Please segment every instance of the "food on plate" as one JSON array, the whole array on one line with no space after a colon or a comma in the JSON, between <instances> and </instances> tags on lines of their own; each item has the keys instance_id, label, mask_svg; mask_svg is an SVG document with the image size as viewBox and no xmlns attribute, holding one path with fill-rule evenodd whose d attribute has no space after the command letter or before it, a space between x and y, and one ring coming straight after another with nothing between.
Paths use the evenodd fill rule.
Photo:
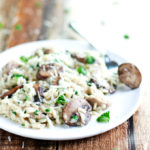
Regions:
<instances>
[{"instance_id":1,"label":"food on plate","mask_svg":"<svg viewBox=\"0 0 150 150\"><path fill-rule=\"evenodd\" d=\"M17 60L8 62L2 69L0 75L0 115L7 117L25 127L39 129L47 127L51 127L56 125L83 126L89 123L93 115L98 115L98 116L110 106L108 95L116 92L119 82L124 83L132 88L137 88L141 81L141 74L138 73L138 69L134 66L124 65L119 66L118 74L110 71L105 64L105 58L98 51L85 50L81 51L73 50L61 50L50 48L38 48L30 57L22 56ZM97 119L98 122L108 122L109 114L107 113ZM125 78L127 77L132 78L132 82ZM136 77L136 83L134 82Z\"/></svg>"},{"instance_id":2,"label":"food on plate","mask_svg":"<svg viewBox=\"0 0 150 150\"><path fill-rule=\"evenodd\" d=\"M124 83L126 85L132 89L138 88L142 80L142 76L138 68L134 65L130 63L124 63L120 65L118 69L118 73L120 82Z\"/></svg>"}]
</instances>

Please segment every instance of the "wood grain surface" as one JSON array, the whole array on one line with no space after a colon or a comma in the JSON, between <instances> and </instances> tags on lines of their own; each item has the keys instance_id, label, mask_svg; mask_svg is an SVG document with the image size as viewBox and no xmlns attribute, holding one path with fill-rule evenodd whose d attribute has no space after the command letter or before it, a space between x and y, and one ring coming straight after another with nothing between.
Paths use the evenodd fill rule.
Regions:
<instances>
[{"instance_id":1,"label":"wood grain surface","mask_svg":"<svg viewBox=\"0 0 150 150\"><path fill-rule=\"evenodd\" d=\"M79 140L71 141L49 141L35 140L14 135L5 131L0 130L0 150L18 150L22 149L29 150L136 150L150 150L150 108L149 110L150 102L150 95L149 88L150 80L147 76L147 78L143 85L143 91L141 97L142 103L139 109L134 116L124 123L116 128L101 135L98 135L94 137ZM3 51L7 47L11 47L18 44L31 41L52 38L66 37L77 38L73 34L66 36L64 29L64 25L66 20L66 15L63 10L63 5L64 5L62 0L6 0L0 0L0 15L1 21L4 25L4 29L0 31L0 51Z\"/></svg>"}]
</instances>

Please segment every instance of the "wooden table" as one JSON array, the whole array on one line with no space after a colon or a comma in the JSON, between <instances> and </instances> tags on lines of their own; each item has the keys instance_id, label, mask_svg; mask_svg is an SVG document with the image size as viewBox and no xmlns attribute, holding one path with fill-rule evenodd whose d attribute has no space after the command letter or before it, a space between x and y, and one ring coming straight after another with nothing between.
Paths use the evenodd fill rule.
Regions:
<instances>
[{"instance_id":1,"label":"wooden table","mask_svg":"<svg viewBox=\"0 0 150 150\"><path fill-rule=\"evenodd\" d=\"M100 135L95 136L90 138L72 141L50 141L34 140L14 135L3 130L0 130L0 150L18 150L22 149L31 150L39 150L37 149L46 150L109 150L146 150L150 149L150 108L149 110L150 102L150 96L149 87L150 81L149 76L143 80L143 85L141 97L142 102L140 107L136 113L127 121L121 125L112 130ZM60 0L0 0L0 51L2 51L9 47L22 43L31 41L47 39L54 38L70 38L77 39L79 38L66 27L67 21L67 14L69 10L65 9L64 11L64 1Z\"/></svg>"}]
</instances>

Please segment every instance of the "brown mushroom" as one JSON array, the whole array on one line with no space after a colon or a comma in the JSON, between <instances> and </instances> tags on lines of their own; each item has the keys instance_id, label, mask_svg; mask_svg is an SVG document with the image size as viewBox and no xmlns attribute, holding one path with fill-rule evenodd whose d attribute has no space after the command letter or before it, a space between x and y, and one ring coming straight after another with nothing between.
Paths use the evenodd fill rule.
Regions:
<instances>
[{"instance_id":1,"label":"brown mushroom","mask_svg":"<svg viewBox=\"0 0 150 150\"><path fill-rule=\"evenodd\" d=\"M53 82L56 84L60 78L60 77L59 73L63 71L63 70L62 66L57 65L59 64L55 64L51 63L53 64L45 64L39 67L38 71L36 76L38 80L45 80L50 77L54 76L57 78L53 79L57 81Z\"/></svg>"},{"instance_id":2,"label":"brown mushroom","mask_svg":"<svg viewBox=\"0 0 150 150\"><path fill-rule=\"evenodd\" d=\"M9 62L4 66L2 70L2 74L9 74L9 73L11 70L20 66L20 64L18 64L18 63L14 61L11 61Z\"/></svg>"},{"instance_id":3,"label":"brown mushroom","mask_svg":"<svg viewBox=\"0 0 150 150\"><path fill-rule=\"evenodd\" d=\"M43 92L43 88L39 86L38 82L37 84L36 82L33 86L36 92L36 95L34 97L34 103L35 101L38 105L39 104L43 103L43 96L44 98Z\"/></svg>"},{"instance_id":4,"label":"brown mushroom","mask_svg":"<svg viewBox=\"0 0 150 150\"><path fill-rule=\"evenodd\" d=\"M79 62L86 63L86 59L82 57L78 57L77 55L73 54L72 53L71 57L77 59Z\"/></svg>"},{"instance_id":5,"label":"brown mushroom","mask_svg":"<svg viewBox=\"0 0 150 150\"><path fill-rule=\"evenodd\" d=\"M45 54L49 54L54 52L54 50L52 49L45 48L43 49L44 53Z\"/></svg>"},{"instance_id":6,"label":"brown mushroom","mask_svg":"<svg viewBox=\"0 0 150 150\"><path fill-rule=\"evenodd\" d=\"M80 98L76 98L72 100L65 106L65 107L63 111L63 118L65 123L71 126L74 126L85 125L90 121L91 117L91 109L92 111L91 105L84 99ZM84 117L80 115L82 114L79 112L79 108L83 109L85 112L83 113ZM72 121L74 116L76 116L76 119L73 121Z\"/></svg>"},{"instance_id":7,"label":"brown mushroom","mask_svg":"<svg viewBox=\"0 0 150 150\"><path fill-rule=\"evenodd\" d=\"M4 93L0 98L2 99L6 97L6 96L10 96L17 91L17 90L22 88L24 86L22 85L18 86L17 86Z\"/></svg>"},{"instance_id":8,"label":"brown mushroom","mask_svg":"<svg viewBox=\"0 0 150 150\"><path fill-rule=\"evenodd\" d=\"M124 83L126 85L132 89L138 88L142 80L142 77L140 72L138 68L134 65L130 63L124 63L120 65L118 69L118 73L120 82Z\"/></svg>"},{"instance_id":9,"label":"brown mushroom","mask_svg":"<svg viewBox=\"0 0 150 150\"><path fill-rule=\"evenodd\" d=\"M96 102L98 106L101 106L104 102L103 103L100 99L90 96L86 98L88 99L86 100L93 106Z\"/></svg>"}]
</instances>

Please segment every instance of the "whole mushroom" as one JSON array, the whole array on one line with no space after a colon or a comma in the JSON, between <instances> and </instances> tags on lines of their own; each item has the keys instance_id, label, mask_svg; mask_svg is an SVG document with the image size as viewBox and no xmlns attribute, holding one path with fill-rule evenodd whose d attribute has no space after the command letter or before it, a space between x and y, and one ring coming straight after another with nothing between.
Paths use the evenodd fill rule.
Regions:
<instances>
[{"instance_id":1,"label":"whole mushroom","mask_svg":"<svg viewBox=\"0 0 150 150\"><path fill-rule=\"evenodd\" d=\"M138 88L139 87L142 80L142 76L138 68L134 65L130 63L124 63L120 65L118 69L119 80L122 84L123 83L132 89Z\"/></svg>"}]
</instances>

